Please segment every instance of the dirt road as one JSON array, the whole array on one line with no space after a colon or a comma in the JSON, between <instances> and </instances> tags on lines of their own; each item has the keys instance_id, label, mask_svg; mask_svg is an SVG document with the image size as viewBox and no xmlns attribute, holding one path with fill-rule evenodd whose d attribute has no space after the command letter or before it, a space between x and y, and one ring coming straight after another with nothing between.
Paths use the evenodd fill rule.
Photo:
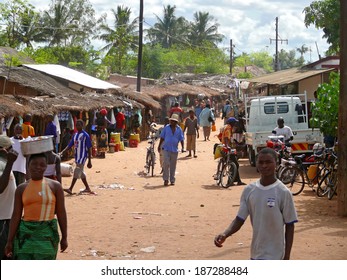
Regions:
<instances>
[{"instance_id":1,"label":"dirt road","mask_svg":"<svg viewBox=\"0 0 347 280\"><path fill-rule=\"evenodd\" d=\"M143 140L137 148L128 148L124 151L106 155L106 159L92 159L93 169L87 169L87 177L92 189L98 195L80 195L66 196L66 206L68 214L68 235L69 247L65 253L58 253L58 259L65 260L131 259L158 260L235 259L241 260L249 259L251 235L251 227L248 219L240 231L227 240L223 248L216 248L213 243L214 236L224 230L237 213L241 191L245 186L236 186L225 189L218 187L212 177L217 166L212 153L213 145L218 139L212 135L211 141L204 141L200 138L197 143L197 158L186 158L186 153L179 154L175 186L164 187L160 172L159 161L156 167L155 177L149 177L143 174L147 142ZM308 259L312 260L347 259L347 219L336 216L337 201L335 197L332 201L317 197L307 186L302 194L294 197L300 221L296 226L292 257L297 260ZM247 183L259 178L255 168L249 166L247 159L240 159L240 172L242 180ZM64 187L68 187L72 177L63 177ZM74 192L83 188L82 182L78 180Z\"/></svg>"}]
</instances>

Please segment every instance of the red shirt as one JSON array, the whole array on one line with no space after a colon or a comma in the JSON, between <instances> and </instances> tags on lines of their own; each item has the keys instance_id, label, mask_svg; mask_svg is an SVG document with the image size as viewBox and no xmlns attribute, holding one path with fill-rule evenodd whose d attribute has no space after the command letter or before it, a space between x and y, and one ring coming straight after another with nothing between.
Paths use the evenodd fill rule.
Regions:
<instances>
[{"instance_id":1,"label":"red shirt","mask_svg":"<svg viewBox=\"0 0 347 280\"><path fill-rule=\"evenodd\" d=\"M123 113L122 112L118 112L115 118L116 120L116 128L123 129L125 128L125 117Z\"/></svg>"}]
</instances>

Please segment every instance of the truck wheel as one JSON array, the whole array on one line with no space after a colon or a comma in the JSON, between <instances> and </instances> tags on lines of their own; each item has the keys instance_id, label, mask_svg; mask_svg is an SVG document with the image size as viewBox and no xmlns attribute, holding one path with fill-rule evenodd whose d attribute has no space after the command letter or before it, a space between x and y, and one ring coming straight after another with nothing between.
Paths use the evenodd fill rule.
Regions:
<instances>
[{"instance_id":1,"label":"truck wheel","mask_svg":"<svg viewBox=\"0 0 347 280\"><path fill-rule=\"evenodd\" d=\"M249 162L252 167L255 167L256 165L256 161L255 152L251 146L249 146L248 150L248 154Z\"/></svg>"}]
</instances>

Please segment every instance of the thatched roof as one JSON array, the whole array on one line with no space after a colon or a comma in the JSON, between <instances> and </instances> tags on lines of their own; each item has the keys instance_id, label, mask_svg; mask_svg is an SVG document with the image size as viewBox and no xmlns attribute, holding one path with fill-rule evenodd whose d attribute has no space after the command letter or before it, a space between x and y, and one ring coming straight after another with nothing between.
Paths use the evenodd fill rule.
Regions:
<instances>
[{"instance_id":1,"label":"thatched roof","mask_svg":"<svg viewBox=\"0 0 347 280\"><path fill-rule=\"evenodd\" d=\"M143 87L142 91L157 100L163 100L161 99L167 96L174 96L174 97L187 94L190 95L197 96L200 94L210 97L216 96L220 96L221 92L218 91L204 86L197 86L191 85L184 83L176 83L178 84L165 85L161 85L149 86Z\"/></svg>"},{"instance_id":2,"label":"thatched roof","mask_svg":"<svg viewBox=\"0 0 347 280\"><path fill-rule=\"evenodd\" d=\"M5 65L5 60L7 63L8 59L5 57L13 57L19 60L20 63L35 63L32 59L26 56L21 54L16 50L12 48L8 47L0 47L0 65Z\"/></svg>"},{"instance_id":3,"label":"thatched roof","mask_svg":"<svg viewBox=\"0 0 347 280\"><path fill-rule=\"evenodd\" d=\"M10 72L7 81L17 85L13 89L14 92L6 92L3 94L2 88L0 93L1 115L17 115L26 112L30 112L35 115L45 115L48 113L56 113L60 111L67 110L87 111L104 107L112 108L113 106L122 107L130 104L137 108L143 108L143 105L136 101L124 98L119 90L114 89L107 93L85 92L81 93L71 89L50 76L34 70L20 67L13 67ZM4 67L0 67L0 76L8 77L8 69ZM28 95L28 92L33 92L34 94Z\"/></svg>"},{"instance_id":4,"label":"thatched roof","mask_svg":"<svg viewBox=\"0 0 347 280\"><path fill-rule=\"evenodd\" d=\"M159 109L162 107L161 103L156 100L153 98L146 92L140 91L142 92L138 92L133 88L122 88L122 92L121 95L130 99L138 102L146 106L153 107L151 108Z\"/></svg>"}]
</instances>

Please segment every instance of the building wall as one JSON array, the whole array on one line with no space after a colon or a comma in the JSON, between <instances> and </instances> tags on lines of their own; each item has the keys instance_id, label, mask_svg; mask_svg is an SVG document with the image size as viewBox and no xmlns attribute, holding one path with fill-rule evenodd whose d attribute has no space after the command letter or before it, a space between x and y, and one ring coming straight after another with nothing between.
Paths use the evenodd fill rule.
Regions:
<instances>
[{"instance_id":1,"label":"building wall","mask_svg":"<svg viewBox=\"0 0 347 280\"><path fill-rule=\"evenodd\" d=\"M307 99L310 100L314 100L314 93L317 89L319 84L322 84L321 75L317 75L306 79L299 82L299 93L303 93L306 92L307 94Z\"/></svg>"}]
</instances>

